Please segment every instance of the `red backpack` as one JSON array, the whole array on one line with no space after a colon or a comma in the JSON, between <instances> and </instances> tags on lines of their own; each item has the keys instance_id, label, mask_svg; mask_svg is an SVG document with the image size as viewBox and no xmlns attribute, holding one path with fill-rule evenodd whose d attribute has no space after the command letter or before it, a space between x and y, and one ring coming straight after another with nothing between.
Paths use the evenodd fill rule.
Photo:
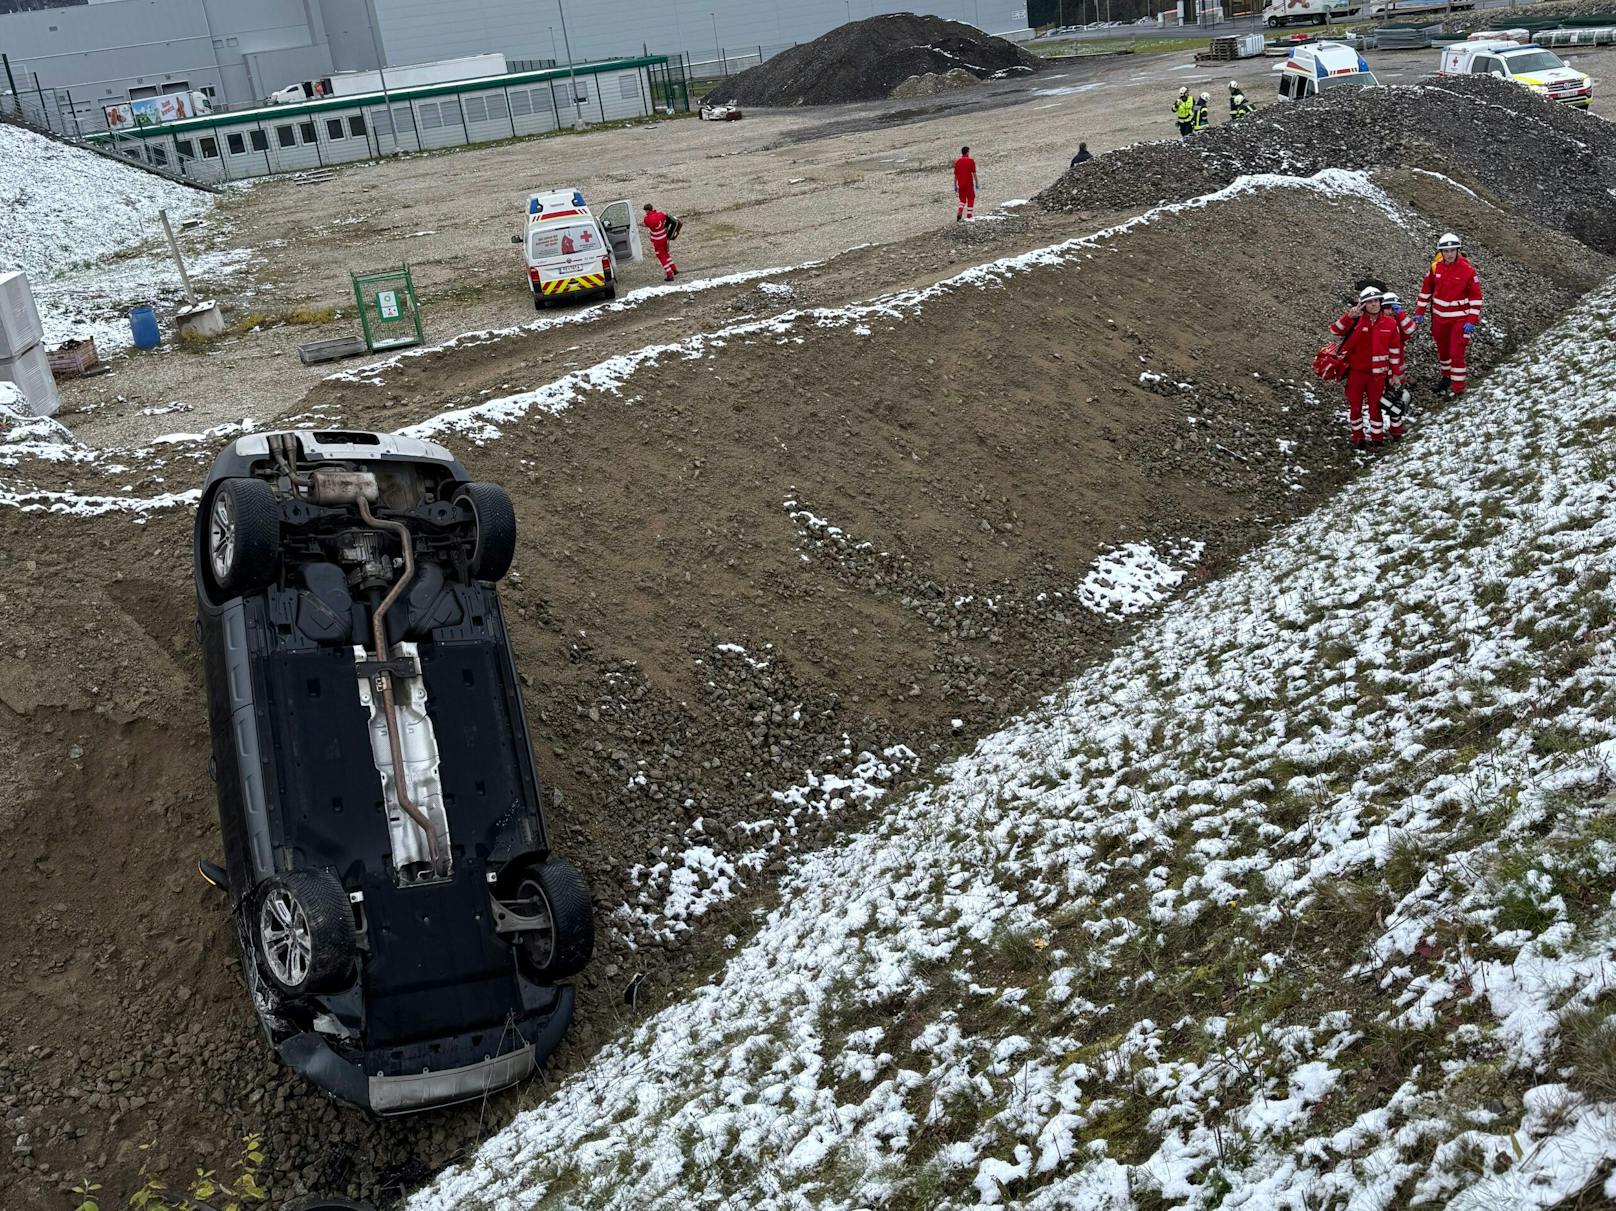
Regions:
<instances>
[{"instance_id":1,"label":"red backpack","mask_svg":"<svg viewBox=\"0 0 1616 1211\"><path fill-rule=\"evenodd\" d=\"M1346 377L1348 366L1344 350L1357 328L1359 319L1355 318L1354 323L1340 341L1333 343L1327 343L1319 348L1313 360L1313 368L1316 376L1325 381L1338 381Z\"/></svg>"}]
</instances>

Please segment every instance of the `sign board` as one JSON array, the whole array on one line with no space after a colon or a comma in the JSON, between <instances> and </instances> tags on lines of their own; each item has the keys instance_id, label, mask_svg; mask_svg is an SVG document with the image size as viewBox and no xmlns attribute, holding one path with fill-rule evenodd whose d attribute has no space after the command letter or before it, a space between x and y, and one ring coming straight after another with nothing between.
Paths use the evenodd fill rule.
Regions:
<instances>
[{"instance_id":1,"label":"sign board","mask_svg":"<svg viewBox=\"0 0 1616 1211\"><path fill-rule=\"evenodd\" d=\"M401 311L397 290L381 290L375 295L380 318L386 322L398 321L401 317Z\"/></svg>"}]
</instances>

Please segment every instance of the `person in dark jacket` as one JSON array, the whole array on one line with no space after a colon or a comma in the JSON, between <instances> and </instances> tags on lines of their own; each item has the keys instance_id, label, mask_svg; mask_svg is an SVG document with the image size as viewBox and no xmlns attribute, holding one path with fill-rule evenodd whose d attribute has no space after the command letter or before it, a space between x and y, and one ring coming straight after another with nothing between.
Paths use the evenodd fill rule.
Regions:
<instances>
[{"instance_id":1,"label":"person in dark jacket","mask_svg":"<svg viewBox=\"0 0 1616 1211\"><path fill-rule=\"evenodd\" d=\"M1072 158L1069 166L1074 167L1093 158L1091 154L1087 148L1086 143L1080 142L1079 148L1077 152Z\"/></svg>"}]
</instances>

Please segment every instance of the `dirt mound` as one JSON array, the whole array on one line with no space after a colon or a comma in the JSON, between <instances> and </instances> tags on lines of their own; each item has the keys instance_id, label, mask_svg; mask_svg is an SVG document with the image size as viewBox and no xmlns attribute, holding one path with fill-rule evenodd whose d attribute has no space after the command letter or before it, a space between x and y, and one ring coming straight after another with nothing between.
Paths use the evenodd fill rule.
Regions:
<instances>
[{"instance_id":1,"label":"dirt mound","mask_svg":"<svg viewBox=\"0 0 1616 1211\"><path fill-rule=\"evenodd\" d=\"M190 871L192 859L218 853L199 658L190 638L189 517L181 508L91 520L0 510L0 548L9 552L0 658L0 862L0 1099L8 1143L26 1137L0 1187L7 1210L66 1206L61 1189L87 1171L121 1195L143 1171L181 1178L195 1167L226 1169L244 1131L265 1133L274 1206L309 1188L389 1199L471 1147L678 988L710 971L747 934L789 847L821 845L860 821L859 804L822 812L827 788L873 776L864 756L905 744L925 772L1107 652L1129 623L1085 608L1074 591L1113 543L1205 548L1188 581L1216 574L1282 522L1320 504L1351 470L1334 398L1296 381L1338 299L1295 283L1296 232L1310 231L1314 256L1364 272L1418 265L1440 225L1461 224L1481 256L1490 296L1476 361L1496 359L1501 332L1523 340L1611 270L1606 259L1430 177L1404 173L1387 184L1412 217L1399 225L1368 194L1289 187L1165 218L1062 259L936 294L917 315L889 307L840 326L813 316L649 362L615 393L595 390L556 415L531 414L475 441L445 434L476 475L509 485L522 525L516 572L503 591L542 777L565 791L555 842L588 873L604 930L597 959L582 981L577 1025L548 1072L526 1090L448 1113L380 1124L342 1110L272 1064L247 1004L222 903ZM395 429L442 410L444 397L554 379L553 350L513 341L415 361L385 389L335 382L314 403L356 425ZM195 484L205 464L183 450L149 473L72 464L53 473L82 492L167 491ZM707 881L693 863L732 863L746 894L674 921L666 881ZM1185 299L1196 299L1215 320L1183 322ZM644 975L637 1010L623 996L634 975Z\"/></svg>"},{"instance_id":2,"label":"dirt mound","mask_svg":"<svg viewBox=\"0 0 1616 1211\"><path fill-rule=\"evenodd\" d=\"M1616 0L1542 0L1527 7L1518 9L1489 8L1439 15L1431 19L1460 34L1522 27L1523 23L1530 22L1532 27L1572 18L1611 17L1610 24L1616 25ZM1408 24L1418 19L1405 16L1389 18L1387 24Z\"/></svg>"},{"instance_id":3,"label":"dirt mound","mask_svg":"<svg viewBox=\"0 0 1616 1211\"><path fill-rule=\"evenodd\" d=\"M714 101L761 107L791 107L877 100L889 96L893 89L912 77L961 70L980 80L1039 71L1045 62L1005 39L989 36L973 26L933 17L897 12L842 25L813 41L795 47L723 83L709 95Z\"/></svg>"},{"instance_id":4,"label":"dirt mound","mask_svg":"<svg viewBox=\"0 0 1616 1211\"><path fill-rule=\"evenodd\" d=\"M1328 168L1366 169L1405 166L1443 174L1548 227L1562 231L1605 253L1616 252L1616 125L1539 98L1519 86L1487 77L1433 78L1418 85L1335 92L1307 102L1270 104L1239 122L1213 127L1187 140L1138 144L1111 152L1069 170L1035 200L1052 210L1107 210L1189 198L1217 190L1242 175L1265 172L1312 173Z\"/></svg>"},{"instance_id":5,"label":"dirt mound","mask_svg":"<svg viewBox=\"0 0 1616 1211\"><path fill-rule=\"evenodd\" d=\"M893 89L889 95L896 99L909 99L936 95L942 92L971 86L979 82L976 76L962 68L955 68L943 73L929 73L908 78Z\"/></svg>"}]
</instances>

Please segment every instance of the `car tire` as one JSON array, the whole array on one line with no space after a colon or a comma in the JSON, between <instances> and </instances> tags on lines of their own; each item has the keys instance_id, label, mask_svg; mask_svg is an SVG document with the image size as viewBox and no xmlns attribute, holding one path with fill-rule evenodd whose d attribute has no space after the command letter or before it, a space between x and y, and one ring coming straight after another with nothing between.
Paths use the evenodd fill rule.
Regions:
<instances>
[{"instance_id":1,"label":"car tire","mask_svg":"<svg viewBox=\"0 0 1616 1211\"><path fill-rule=\"evenodd\" d=\"M468 568L473 579L483 581L499 581L509 569L514 556L516 536L514 509L508 493L499 485L486 482L472 482L461 485L455 498L465 500L472 510L474 522L474 545Z\"/></svg>"},{"instance_id":2,"label":"car tire","mask_svg":"<svg viewBox=\"0 0 1616 1211\"><path fill-rule=\"evenodd\" d=\"M541 295L535 295L533 300L534 304L534 308L536 312L541 312L545 309L546 301Z\"/></svg>"},{"instance_id":3,"label":"car tire","mask_svg":"<svg viewBox=\"0 0 1616 1211\"><path fill-rule=\"evenodd\" d=\"M267 879L255 901L254 932L261 965L275 986L291 996L314 995L339 990L350 981L356 951L353 913L347 893L334 875L324 871L294 871Z\"/></svg>"},{"instance_id":4,"label":"car tire","mask_svg":"<svg viewBox=\"0 0 1616 1211\"><path fill-rule=\"evenodd\" d=\"M274 580L279 556L281 521L279 505L269 484L257 479L237 478L222 480L209 500L206 530L206 563L219 589L238 594L262 587Z\"/></svg>"},{"instance_id":5,"label":"car tire","mask_svg":"<svg viewBox=\"0 0 1616 1211\"><path fill-rule=\"evenodd\" d=\"M520 870L514 884L515 902L522 908L522 915L544 917L548 928L523 935L520 944L524 958L535 975L549 982L560 981L579 973L592 958L594 935L592 906L586 882L578 869L564 859L552 856L544 862L533 862Z\"/></svg>"},{"instance_id":6,"label":"car tire","mask_svg":"<svg viewBox=\"0 0 1616 1211\"><path fill-rule=\"evenodd\" d=\"M608 300L614 300L617 296L617 289L615 283L607 286L602 292L602 296Z\"/></svg>"}]
</instances>

